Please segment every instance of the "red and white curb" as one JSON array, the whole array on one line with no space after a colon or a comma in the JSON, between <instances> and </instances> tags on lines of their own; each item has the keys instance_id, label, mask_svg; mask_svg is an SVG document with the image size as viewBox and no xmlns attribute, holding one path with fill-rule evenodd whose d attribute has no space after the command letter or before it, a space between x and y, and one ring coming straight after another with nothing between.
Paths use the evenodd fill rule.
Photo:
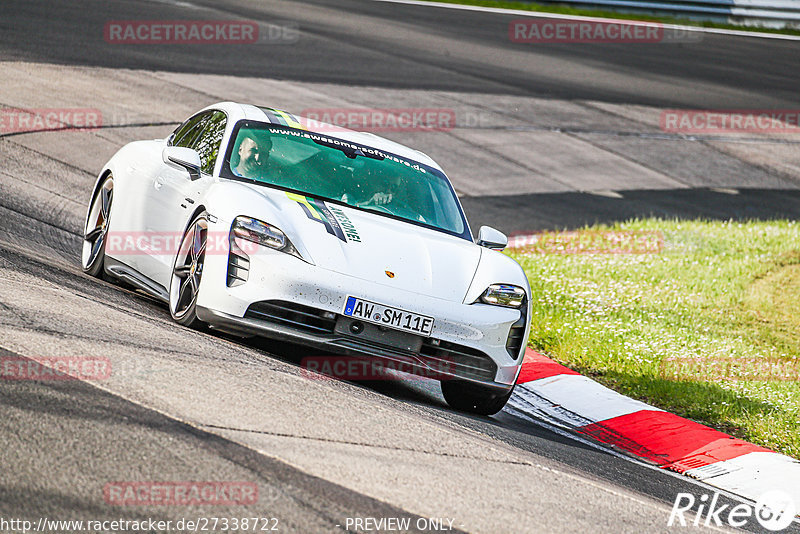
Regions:
<instances>
[{"instance_id":1,"label":"red and white curb","mask_svg":"<svg viewBox=\"0 0 800 534\"><path fill-rule=\"evenodd\" d=\"M708 427L622 395L528 348L515 391L508 404L509 411L541 419L661 468L671 470L702 481L707 484L754 501L769 491L780 490L793 498L796 510L800 510L800 461L733 437Z\"/></svg>"}]
</instances>

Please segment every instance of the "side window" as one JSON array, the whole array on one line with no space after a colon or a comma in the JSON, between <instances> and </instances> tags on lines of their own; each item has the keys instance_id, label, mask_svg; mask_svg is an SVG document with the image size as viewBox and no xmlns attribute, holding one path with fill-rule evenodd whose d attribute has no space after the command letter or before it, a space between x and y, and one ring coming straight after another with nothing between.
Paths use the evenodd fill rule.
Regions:
<instances>
[{"instance_id":1,"label":"side window","mask_svg":"<svg viewBox=\"0 0 800 534\"><path fill-rule=\"evenodd\" d=\"M199 128L195 128L210 114L206 113L202 113L192 117L176 129L170 142L172 146L190 147L192 142L199 132Z\"/></svg>"},{"instance_id":2,"label":"side window","mask_svg":"<svg viewBox=\"0 0 800 534\"><path fill-rule=\"evenodd\" d=\"M208 118L199 125L202 129L202 133L193 140L191 147L197 151L200 157L201 163L201 171L207 174L212 174L218 155L226 124L226 116L223 112L215 111L208 115Z\"/></svg>"}]
</instances>

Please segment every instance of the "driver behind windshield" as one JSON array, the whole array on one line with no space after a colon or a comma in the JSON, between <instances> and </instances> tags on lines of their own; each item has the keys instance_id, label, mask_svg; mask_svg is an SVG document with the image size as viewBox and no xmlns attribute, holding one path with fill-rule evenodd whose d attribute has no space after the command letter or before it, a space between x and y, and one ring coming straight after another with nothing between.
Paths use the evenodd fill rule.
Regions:
<instances>
[{"instance_id":1,"label":"driver behind windshield","mask_svg":"<svg viewBox=\"0 0 800 534\"><path fill-rule=\"evenodd\" d=\"M272 141L268 138L261 139L260 142L250 136L246 136L239 145L238 152L239 162L231 169L236 175L247 178L255 179L263 175L265 170L268 166L269 160L269 155L272 148Z\"/></svg>"}]
</instances>

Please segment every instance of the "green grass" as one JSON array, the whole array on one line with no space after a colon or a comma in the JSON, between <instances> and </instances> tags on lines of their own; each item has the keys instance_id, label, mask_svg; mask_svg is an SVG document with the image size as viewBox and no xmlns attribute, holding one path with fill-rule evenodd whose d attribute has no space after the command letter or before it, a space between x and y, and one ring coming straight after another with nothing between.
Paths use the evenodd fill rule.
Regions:
<instances>
[{"instance_id":1,"label":"green grass","mask_svg":"<svg viewBox=\"0 0 800 534\"><path fill-rule=\"evenodd\" d=\"M800 459L800 224L787 221L753 222L685 222L648 219L611 226L594 226L588 230L660 231L664 236L661 252L641 254L562 254L516 251L509 253L522 264L530 280L533 298L533 311L530 346L620 392L771 449Z\"/></svg>"},{"instance_id":2,"label":"green grass","mask_svg":"<svg viewBox=\"0 0 800 534\"><path fill-rule=\"evenodd\" d=\"M615 11L586 9L578 8L563 4L539 4L517 1L493 0L426 0L431 1L467 5L550 13L630 20L647 21L688 26L772 33L792 35L800 35L800 30L787 28L783 29L769 28L758 26L749 26L691 20L674 17L627 13Z\"/></svg>"}]
</instances>

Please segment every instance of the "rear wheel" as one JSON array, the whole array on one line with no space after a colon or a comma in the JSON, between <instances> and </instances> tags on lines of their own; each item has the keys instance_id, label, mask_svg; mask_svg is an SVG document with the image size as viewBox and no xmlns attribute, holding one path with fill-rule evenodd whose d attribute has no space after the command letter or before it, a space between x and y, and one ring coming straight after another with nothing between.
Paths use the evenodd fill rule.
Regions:
<instances>
[{"instance_id":1,"label":"rear wheel","mask_svg":"<svg viewBox=\"0 0 800 534\"><path fill-rule=\"evenodd\" d=\"M452 379L441 381L441 388L444 398L452 408L481 415L494 415L503 408L513 393L513 388L506 393L498 394L487 388L467 382Z\"/></svg>"},{"instance_id":2,"label":"rear wheel","mask_svg":"<svg viewBox=\"0 0 800 534\"><path fill-rule=\"evenodd\" d=\"M204 263L208 228L208 222L206 213L202 213L194 219L185 232L174 264L169 293L169 307L172 318L180 324L193 328L198 328L203 324L196 315L196 306Z\"/></svg>"},{"instance_id":3,"label":"rear wheel","mask_svg":"<svg viewBox=\"0 0 800 534\"><path fill-rule=\"evenodd\" d=\"M84 239L82 253L82 268L84 272L94 277L103 277L106 241L113 197L114 183L113 177L110 173L105 179L92 200L85 225L84 232Z\"/></svg>"}]
</instances>

